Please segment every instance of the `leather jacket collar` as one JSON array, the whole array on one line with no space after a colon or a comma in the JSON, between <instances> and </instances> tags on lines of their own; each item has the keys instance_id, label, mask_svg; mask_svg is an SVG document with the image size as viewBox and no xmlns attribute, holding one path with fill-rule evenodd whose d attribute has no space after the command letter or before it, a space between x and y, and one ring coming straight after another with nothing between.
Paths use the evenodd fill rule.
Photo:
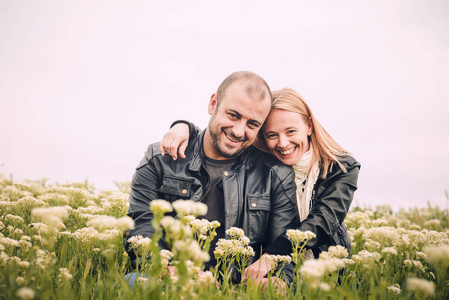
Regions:
<instances>
[{"instance_id":1,"label":"leather jacket collar","mask_svg":"<svg viewBox=\"0 0 449 300\"><path fill-rule=\"evenodd\" d=\"M204 129L201 133L199 138L195 140L195 144L193 150L193 158L190 164L189 169L192 171L199 171L201 167L204 163L205 159L204 147L203 146L204 136L206 133L207 129ZM232 169L236 169L246 162L246 160L248 155L248 151L246 149L243 153L238 156L237 160ZM254 146L249 146L252 147Z\"/></svg>"}]
</instances>

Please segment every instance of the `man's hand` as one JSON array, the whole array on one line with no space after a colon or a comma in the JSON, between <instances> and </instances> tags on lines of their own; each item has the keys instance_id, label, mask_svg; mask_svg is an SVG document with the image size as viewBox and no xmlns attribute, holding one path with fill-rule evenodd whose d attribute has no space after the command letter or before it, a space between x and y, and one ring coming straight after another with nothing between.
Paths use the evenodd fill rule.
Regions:
<instances>
[{"instance_id":1,"label":"man's hand","mask_svg":"<svg viewBox=\"0 0 449 300\"><path fill-rule=\"evenodd\" d=\"M268 287L271 280L271 284L273 288L276 293L282 295L286 295L287 291L287 286L286 282L279 278L274 276L270 278L262 278L256 281L257 283L262 284L262 291L265 291Z\"/></svg>"},{"instance_id":2,"label":"man's hand","mask_svg":"<svg viewBox=\"0 0 449 300\"><path fill-rule=\"evenodd\" d=\"M188 144L189 134L189 126L184 123L177 123L170 129L165 134L162 139L160 143L160 151L162 155L169 154L175 161L177 158L178 152L179 150L179 156L184 159L186 158L185 154L185 150Z\"/></svg>"},{"instance_id":3,"label":"man's hand","mask_svg":"<svg viewBox=\"0 0 449 300\"><path fill-rule=\"evenodd\" d=\"M167 276L168 275L169 275L171 279L172 278L177 276L177 272L176 267L170 265L168 266L167 267L168 271L166 270L163 271L162 276L163 277Z\"/></svg>"},{"instance_id":4,"label":"man's hand","mask_svg":"<svg viewBox=\"0 0 449 300\"><path fill-rule=\"evenodd\" d=\"M246 279L261 279L265 277L271 269L271 266L265 258L265 257L270 255L267 253L265 253L256 261L248 267L246 268L245 269L242 275L242 281Z\"/></svg>"}]
</instances>

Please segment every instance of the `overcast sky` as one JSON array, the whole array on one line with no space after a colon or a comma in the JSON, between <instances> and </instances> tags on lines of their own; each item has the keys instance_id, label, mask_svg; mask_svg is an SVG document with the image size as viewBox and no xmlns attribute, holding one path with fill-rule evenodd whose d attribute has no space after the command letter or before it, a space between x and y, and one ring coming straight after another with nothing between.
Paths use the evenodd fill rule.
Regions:
<instances>
[{"instance_id":1,"label":"overcast sky","mask_svg":"<svg viewBox=\"0 0 449 300\"><path fill-rule=\"evenodd\" d=\"M149 1L38 1L0 0L0 172L18 180L48 178L53 182L89 180L99 189L114 188L114 181L129 180L149 143L158 141L174 119L187 119L204 128L208 121L207 106L210 96L226 76L237 70L250 70L264 77L273 90L287 86L296 90L304 97L323 126L341 145L353 153L362 165L354 201L363 207L390 204L393 208L432 205L447 208L445 190L449 190L449 0L362 1Z\"/></svg>"}]
</instances>

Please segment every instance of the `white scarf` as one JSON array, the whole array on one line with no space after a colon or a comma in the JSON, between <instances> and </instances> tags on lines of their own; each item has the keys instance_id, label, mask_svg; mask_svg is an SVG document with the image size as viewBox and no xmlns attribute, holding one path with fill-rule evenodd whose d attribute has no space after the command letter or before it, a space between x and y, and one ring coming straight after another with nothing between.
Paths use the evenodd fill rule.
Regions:
<instances>
[{"instance_id":1,"label":"white scarf","mask_svg":"<svg viewBox=\"0 0 449 300\"><path fill-rule=\"evenodd\" d=\"M312 146L310 143L309 150L305 153L304 153L300 159L296 164L292 166L294 170L295 174L295 181L297 189L297 203L301 222L306 219L311 209L311 200L314 186L318 178L319 174L319 165L318 161L313 165L309 173L308 172L312 160L313 152Z\"/></svg>"}]
</instances>

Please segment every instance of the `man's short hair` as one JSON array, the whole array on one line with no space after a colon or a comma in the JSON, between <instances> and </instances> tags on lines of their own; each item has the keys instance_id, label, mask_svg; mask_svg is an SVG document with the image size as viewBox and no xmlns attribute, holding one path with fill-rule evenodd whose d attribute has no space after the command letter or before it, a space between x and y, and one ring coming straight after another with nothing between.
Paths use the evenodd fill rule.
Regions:
<instances>
[{"instance_id":1,"label":"man's short hair","mask_svg":"<svg viewBox=\"0 0 449 300\"><path fill-rule=\"evenodd\" d=\"M244 80L248 83L245 89L248 95L259 97L260 99L264 99L268 95L271 101L272 99L271 90L266 82L263 78L256 74L252 72L246 71L238 71L231 74L227 77L224 80L220 85L217 90L217 108L220 104L221 100L225 97L225 93L228 87L233 83L239 80Z\"/></svg>"}]
</instances>

